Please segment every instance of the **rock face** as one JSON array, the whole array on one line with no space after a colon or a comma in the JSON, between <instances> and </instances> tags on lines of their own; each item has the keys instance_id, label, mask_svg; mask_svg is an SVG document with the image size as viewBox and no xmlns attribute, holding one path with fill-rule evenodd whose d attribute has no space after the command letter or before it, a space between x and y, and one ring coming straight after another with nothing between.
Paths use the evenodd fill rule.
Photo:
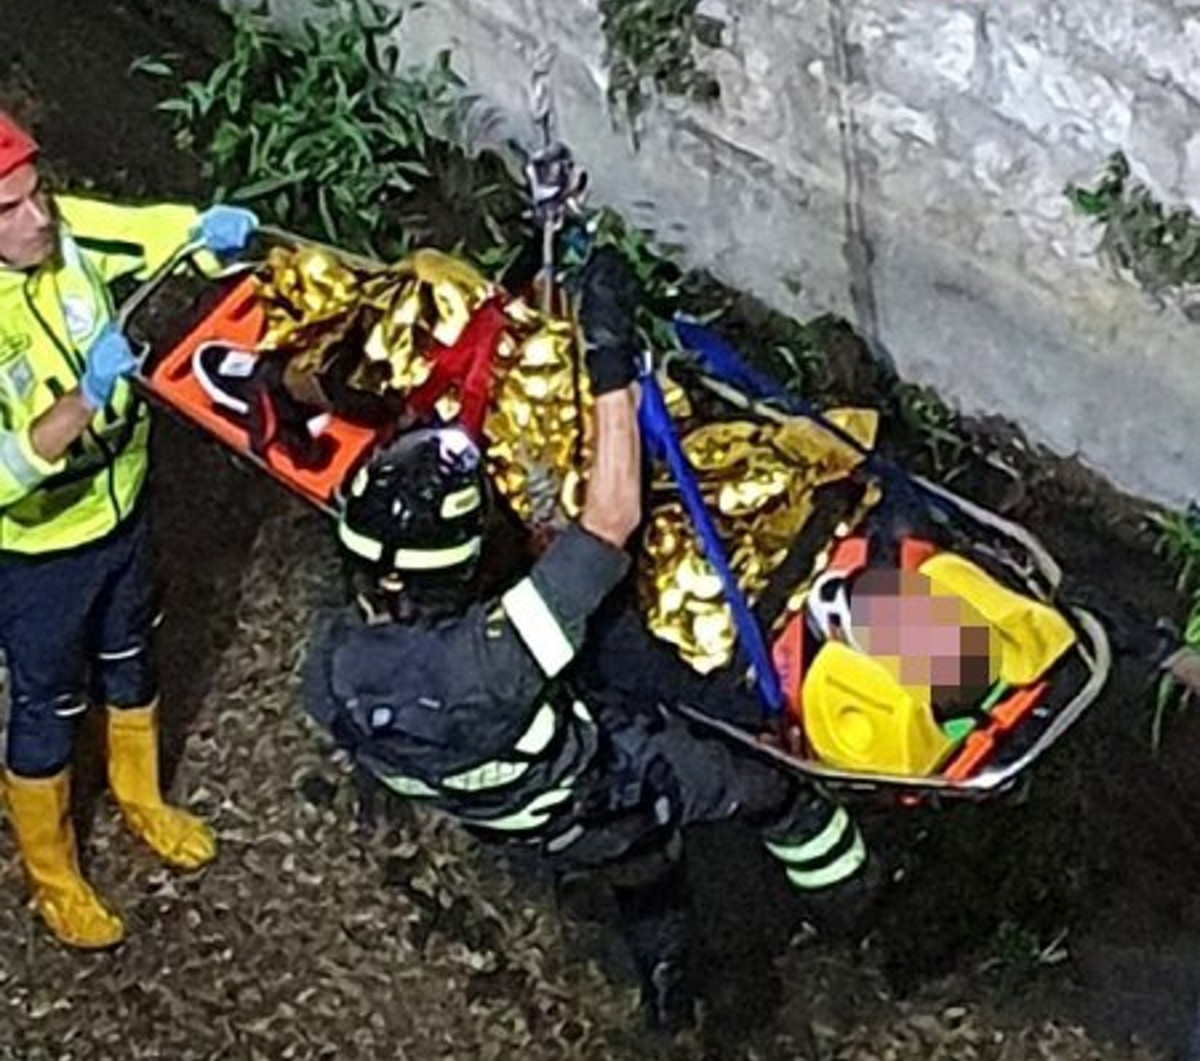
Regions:
<instances>
[{"instance_id":1,"label":"rock face","mask_svg":"<svg viewBox=\"0 0 1200 1061\"><path fill-rule=\"evenodd\" d=\"M595 199L615 205L725 280L799 316L826 311L846 316L912 382L934 385L965 413L996 413L1019 423L1032 439L1063 455L1077 454L1126 490L1176 505L1200 492L1200 450L1189 444L1200 412L1200 331L1176 308L1159 306L1130 281L1112 274L1095 256L1099 231L1074 213L1062 191L1069 180L1090 180L1112 150L1125 149L1139 174L1168 201L1200 201L1200 4L1179 0L718 0L703 9L726 24L720 48L699 48L699 61L721 84L720 100L712 107L667 99L648 115L638 151L605 109L604 46L596 0L443 0L417 9L399 28L409 57L449 46L461 73L523 136L527 128L529 66L539 45L557 49L554 82L562 129L592 175Z\"/></svg>"}]
</instances>

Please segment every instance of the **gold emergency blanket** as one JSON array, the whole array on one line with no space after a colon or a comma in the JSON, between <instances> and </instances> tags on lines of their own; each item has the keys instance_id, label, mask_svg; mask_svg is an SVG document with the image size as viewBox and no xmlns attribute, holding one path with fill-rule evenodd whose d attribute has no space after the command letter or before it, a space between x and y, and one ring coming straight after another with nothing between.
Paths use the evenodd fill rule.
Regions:
<instances>
[{"instance_id":1,"label":"gold emergency blanket","mask_svg":"<svg viewBox=\"0 0 1200 1061\"><path fill-rule=\"evenodd\" d=\"M470 264L433 250L421 249L389 267L353 268L321 249L273 250L259 277L259 293L268 324L260 349L288 359L283 381L295 399L334 408L325 380L336 369L347 387L365 395L404 397L427 381L438 354L458 341L476 309L497 292ZM517 300L505 303L506 327L493 355L491 395L483 425L489 471L496 487L526 524L559 525L579 514L593 441L592 402L573 324ZM784 423L735 420L702 424L682 388L664 376L662 382L668 407L740 588L753 605L811 514L815 488L850 473L862 457L808 419L796 418ZM702 554L698 538L671 482L661 476L655 485L639 572L640 604L649 629L703 674L732 661L736 630L718 575ZM828 413L830 419L866 448L874 445L878 415L872 410L844 409ZM459 395L450 388L436 407L447 420L457 415Z\"/></svg>"},{"instance_id":2,"label":"gold emergency blanket","mask_svg":"<svg viewBox=\"0 0 1200 1061\"><path fill-rule=\"evenodd\" d=\"M814 489L851 473L862 457L842 441L807 419L795 418L784 424L740 420L703 424L681 433L681 444L724 546L731 571L752 606L812 513ZM700 541L681 502L671 499L651 509L639 571L639 600L650 631L675 646L682 657L701 674L731 663L736 637L733 616L716 570L704 556ZM866 448L874 445L878 416L873 410L845 409L829 411L828 418Z\"/></svg>"},{"instance_id":3,"label":"gold emergency blanket","mask_svg":"<svg viewBox=\"0 0 1200 1061\"><path fill-rule=\"evenodd\" d=\"M258 296L266 317L266 329L258 349L286 357L284 384L296 400L332 409L327 379L337 363L347 388L375 397L403 396L428 380L437 347L449 347L458 339L474 311L494 290L485 278L465 262L435 250L420 249L391 267L353 268L322 248L304 247L295 251L273 248L258 279Z\"/></svg>"},{"instance_id":4,"label":"gold emergency blanket","mask_svg":"<svg viewBox=\"0 0 1200 1061\"><path fill-rule=\"evenodd\" d=\"M590 463L593 440L592 398L586 375L579 370L575 329L570 321L546 316L522 303L513 303L508 312L520 340L500 345L493 368L493 393L484 427L489 468L497 488L524 523L558 526L581 511L585 470Z\"/></svg>"},{"instance_id":5,"label":"gold emergency blanket","mask_svg":"<svg viewBox=\"0 0 1200 1061\"><path fill-rule=\"evenodd\" d=\"M267 320L259 350L286 359L283 384L294 399L340 413L329 378L336 373L346 389L371 398L403 398L428 380L439 351L454 346L476 310L497 291L470 263L432 249L419 249L390 267L352 267L322 248L305 247L298 250L273 249L258 277L258 296ZM574 326L567 320L547 315L519 300L505 305L507 328L494 353L492 392L484 425L490 471L497 487L523 521L556 525L578 514L582 483L580 473L591 458L591 398L585 375L579 372ZM451 386L435 406L444 420L457 417L461 395Z\"/></svg>"}]
</instances>

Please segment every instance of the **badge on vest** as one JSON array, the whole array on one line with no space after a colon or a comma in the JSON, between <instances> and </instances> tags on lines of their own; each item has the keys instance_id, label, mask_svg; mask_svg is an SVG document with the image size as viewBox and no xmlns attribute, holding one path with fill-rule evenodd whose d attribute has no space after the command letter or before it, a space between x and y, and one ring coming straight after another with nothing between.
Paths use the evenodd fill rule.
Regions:
<instances>
[{"instance_id":1,"label":"badge on vest","mask_svg":"<svg viewBox=\"0 0 1200 1061\"><path fill-rule=\"evenodd\" d=\"M0 370L8 391L20 402L29 398L36 384L36 376L26 355L32 345L30 337L26 334L0 335Z\"/></svg>"},{"instance_id":2,"label":"badge on vest","mask_svg":"<svg viewBox=\"0 0 1200 1061\"><path fill-rule=\"evenodd\" d=\"M73 295L66 295L61 302L64 319L71 340L77 344L90 337L96 328L97 318L95 307L91 299Z\"/></svg>"},{"instance_id":3,"label":"badge on vest","mask_svg":"<svg viewBox=\"0 0 1200 1061\"><path fill-rule=\"evenodd\" d=\"M32 344L31 336L27 333L0 333L0 366L4 366L11 360L19 358L29 350Z\"/></svg>"}]
</instances>

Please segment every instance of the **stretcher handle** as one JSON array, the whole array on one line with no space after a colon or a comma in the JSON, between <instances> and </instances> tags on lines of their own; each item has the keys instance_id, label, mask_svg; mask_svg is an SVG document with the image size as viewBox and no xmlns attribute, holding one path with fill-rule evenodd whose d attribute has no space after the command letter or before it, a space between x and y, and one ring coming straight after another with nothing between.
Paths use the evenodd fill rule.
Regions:
<instances>
[{"instance_id":1,"label":"stretcher handle","mask_svg":"<svg viewBox=\"0 0 1200 1061\"><path fill-rule=\"evenodd\" d=\"M200 239L189 239L184 242L128 296L115 314L115 322L122 332L126 331L130 321L167 278L173 274L190 259L207 250ZM272 243L323 250L354 267L373 270L383 268L381 263L269 224L258 226L253 238ZM218 271L205 275L214 281L254 269L265 260L265 256L249 257L243 256Z\"/></svg>"},{"instance_id":2,"label":"stretcher handle","mask_svg":"<svg viewBox=\"0 0 1200 1061\"><path fill-rule=\"evenodd\" d=\"M183 243L156 269L140 284L122 304L115 315L115 323L122 332L126 331L128 323L134 315L155 291L165 278L174 272L189 258L205 248L200 240L188 240Z\"/></svg>"},{"instance_id":3,"label":"stretcher handle","mask_svg":"<svg viewBox=\"0 0 1200 1061\"><path fill-rule=\"evenodd\" d=\"M325 242L301 235L271 224L262 224L256 231L256 236L277 244L289 245L298 248L305 247L324 251L335 257L340 261L354 267L366 270L379 270L387 267L382 262L336 247Z\"/></svg>"}]
</instances>

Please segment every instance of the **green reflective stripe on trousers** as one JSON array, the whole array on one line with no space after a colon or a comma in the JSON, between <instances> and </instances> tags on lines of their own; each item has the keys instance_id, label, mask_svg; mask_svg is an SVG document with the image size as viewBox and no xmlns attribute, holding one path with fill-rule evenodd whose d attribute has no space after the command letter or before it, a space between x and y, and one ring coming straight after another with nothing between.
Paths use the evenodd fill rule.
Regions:
<instances>
[{"instance_id":1,"label":"green reflective stripe on trousers","mask_svg":"<svg viewBox=\"0 0 1200 1061\"><path fill-rule=\"evenodd\" d=\"M785 863L793 864L809 862L827 855L841 843L848 830L856 829L846 809L839 806L823 829L813 837L797 842L765 841L766 846L771 853Z\"/></svg>"},{"instance_id":2,"label":"green reflective stripe on trousers","mask_svg":"<svg viewBox=\"0 0 1200 1061\"><path fill-rule=\"evenodd\" d=\"M861 835L856 835L853 845L843 854L832 862L812 869L801 869L790 865L786 871L789 881L798 889L806 891L816 890L842 883L854 875L866 861L867 855L865 844Z\"/></svg>"}]
</instances>

